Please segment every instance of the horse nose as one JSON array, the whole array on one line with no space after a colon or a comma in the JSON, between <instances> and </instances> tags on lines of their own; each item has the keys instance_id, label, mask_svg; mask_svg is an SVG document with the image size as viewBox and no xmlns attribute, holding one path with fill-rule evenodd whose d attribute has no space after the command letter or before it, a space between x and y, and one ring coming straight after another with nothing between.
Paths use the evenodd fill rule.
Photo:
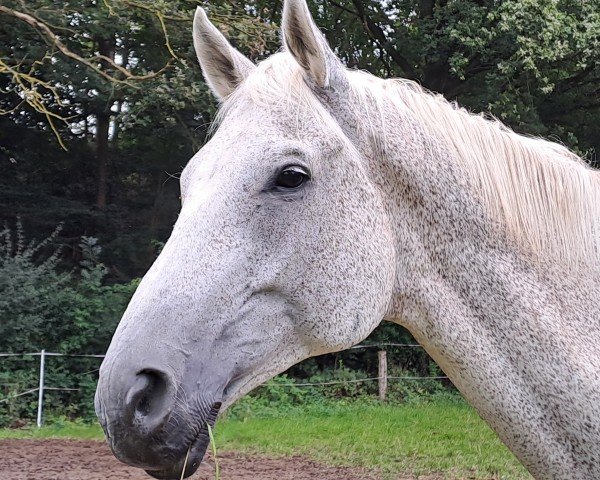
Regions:
<instances>
[{"instance_id":1,"label":"horse nose","mask_svg":"<svg viewBox=\"0 0 600 480\"><path fill-rule=\"evenodd\" d=\"M155 467L157 462L157 448L156 439L162 435L176 403L176 387L174 379L162 369L154 368L130 369L122 363L100 374L95 404L97 413L110 445L116 456L127 464L147 468Z\"/></svg>"},{"instance_id":2,"label":"horse nose","mask_svg":"<svg viewBox=\"0 0 600 480\"><path fill-rule=\"evenodd\" d=\"M164 372L152 369L148 369L138 372L125 397L124 406L124 423L130 425L140 436L149 436L161 429L168 418L173 397L168 378Z\"/></svg>"}]
</instances>

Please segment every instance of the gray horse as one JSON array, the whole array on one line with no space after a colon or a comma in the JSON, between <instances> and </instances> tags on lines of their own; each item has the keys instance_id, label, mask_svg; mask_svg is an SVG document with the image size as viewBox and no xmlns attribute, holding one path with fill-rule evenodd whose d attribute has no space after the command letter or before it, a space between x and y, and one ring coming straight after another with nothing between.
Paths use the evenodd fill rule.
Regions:
<instances>
[{"instance_id":1,"label":"gray horse","mask_svg":"<svg viewBox=\"0 0 600 480\"><path fill-rule=\"evenodd\" d=\"M600 479L600 175L561 145L516 134L499 123L471 114L407 81L378 79L366 73L346 70L318 31L303 0L285 0L282 30L285 49L256 66L233 48L199 8L194 19L194 45L208 85L222 102L213 138L193 157L181 175L182 210L169 240L136 291L115 334L100 372L95 407L112 449L119 460L145 469L156 478L180 478L187 453L186 477L196 470L207 448L207 423L213 425L219 411L258 385L307 357L344 349L364 339L383 319L401 324L410 330L473 406L537 479Z\"/></svg>"}]
</instances>

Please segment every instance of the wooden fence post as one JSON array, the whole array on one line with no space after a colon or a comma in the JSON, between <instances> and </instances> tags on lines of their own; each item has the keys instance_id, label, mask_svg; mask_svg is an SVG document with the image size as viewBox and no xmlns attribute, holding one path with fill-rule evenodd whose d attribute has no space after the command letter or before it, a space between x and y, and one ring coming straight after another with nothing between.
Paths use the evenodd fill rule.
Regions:
<instances>
[{"instance_id":1,"label":"wooden fence post","mask_svg":"<svg viewBox=\"0 0 600 480\"><path fill-rule=\"evenodd\" d=\"M387 357L385 349L378 352L378 373L379 381L378 379L379 387L379 400L383 402L386 398L387 386Z\"/></svg>"}]
</instances>

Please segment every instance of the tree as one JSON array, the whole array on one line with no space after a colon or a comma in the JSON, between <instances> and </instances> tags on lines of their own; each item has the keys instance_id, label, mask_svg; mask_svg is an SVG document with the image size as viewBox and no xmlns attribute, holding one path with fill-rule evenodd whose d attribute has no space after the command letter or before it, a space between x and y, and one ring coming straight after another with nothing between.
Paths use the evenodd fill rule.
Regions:
<instances>
[{"instance_id":1,"label":"tree","mask_svg":"<svg viewBox=\"0 0 600 480\"><path fill-rule=\"evenodd\" d=\"M164 3L115 0L87 3L80 10L70 3L38 0L29 3L10 1L0 6L0 15L7 21L0 24L0 58L5 69L0 69L0 109L0 160L9 170L8 177L0 180L7 185L0 197L6 219L14 219L11 204L17 202L25 224L37 231L64 220L67 226L64 231L75 250L78 236L85 233L101 236L112 257L112 274L124 279L142 273L154 256L151 239L164 240L178 209L177 183L172 180L203 142L216 105L203 82L191 44L191 22L196 2L184 1ZM227 4L211 6L212 13L251 56L276 39L276 29L243 13L243 7ZM56 139L70 152L60 152Z\"/></svg>"}]
</instances>

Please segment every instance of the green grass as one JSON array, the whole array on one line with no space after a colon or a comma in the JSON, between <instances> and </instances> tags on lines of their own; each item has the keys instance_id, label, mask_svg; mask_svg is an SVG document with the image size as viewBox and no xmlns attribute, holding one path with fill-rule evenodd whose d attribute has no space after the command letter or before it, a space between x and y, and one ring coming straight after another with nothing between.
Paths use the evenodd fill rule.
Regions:
<instances>
[{"instance_id":1,"label":"green grass","mask_svg":"<svg viewBox=\"0 0 600 480\"><path fill-rule=\"evenodd\" d=\"M346 405L307 406L302 412L292 411L284 417L267 418L253 417L246 419L228 420L216 430L217 444L221 450L253 451L273 455L303 454L322 462L335 465L355 465L378 469L390 478L401 472L421 474L431 472L448 472L451 478L472 478L531 479L517 460L499 440L495 434L464 401L450 400L438 400L404 405L384 406L354 402Z\"/></svg>"},{"instance_id":2,"label":"green grass","mask_svg":"<svg viewBox=\"0 0 600 480\"><path fill-rule=\"evenodd\" d=\"M260 411L242 418L239 414L230 415L220 422L215 430L218 451L251 452L274 456L304 455L326 464L356 466L378 469L386 479L401 473L445 472L448 478L490 478L510 480L530 479L515 457L504 447L491 430L465 402L454 400L437 400L433 402L424 402L390 406L383 406L370 402L357 402L329 401L286 409L286 413L273 413L273 409L262 415ZM38 429L16 430L0 430L0 438L30 438L63 437L101 439L103 434L95 424L63 423Z\"/></svg>"},{"instance_id":3,"label":"green grass","mask_svg":"<svg viewBox=\"0 0 600 480\"><path fill-rule=\"evenodd\" d=\"M92 424L80 422L71 422L60 419L53 419L51 424L38 428L34 426L30 426L18 429L0 429L0 439L23 438L31 439L56 438L69 438L87 440L104 440L104 435L100 426L96 423Z\"/></svg>"}]
</instances>

